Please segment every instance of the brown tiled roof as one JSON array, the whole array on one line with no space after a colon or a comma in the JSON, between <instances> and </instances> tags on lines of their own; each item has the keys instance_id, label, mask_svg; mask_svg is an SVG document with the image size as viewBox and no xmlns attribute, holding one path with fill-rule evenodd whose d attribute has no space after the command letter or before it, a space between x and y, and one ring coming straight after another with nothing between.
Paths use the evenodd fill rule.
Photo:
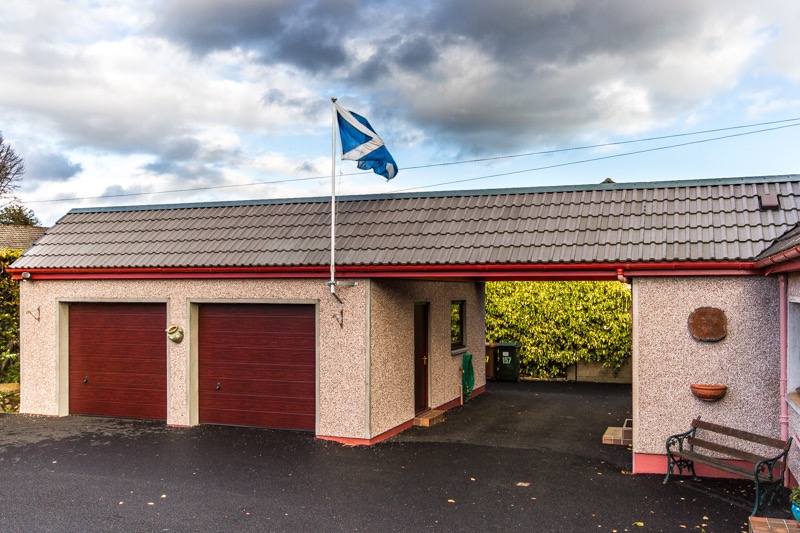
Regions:
<instances>
[{"instance_id":1,"label":"brown tiled roof","mask_svg":"<svg viewBox=\"0 0 800 533\"><path fill-rule=\"evenodd\" d=\"M751 261L800 220L800 175L673 182L576 186L341 197L337 207L337 264L354 266L553 264L585 264L661 262ZM29 269L246 267L317 266L329 263L330 229L330 199L318 198L71 210L12 266ZM760 196L777 194L780 205L777 209L761 209Z\"/></svg>"},{"instance_id":2,"label":"brown tiled roof","mask_svg":"<svg viewBox=\"0 0 800 533\"><path fill-rule=\"evenodd\" d=\"M759 254L756 258L756 260L760 260L800 247L800 223L774 241L774 243Z\"/></svg>"},{"instance_id":3,"label":"brown tiled roof","mask_svg":"<svg viewBox=\"0 0 800 533\"><path fill-rule=\"evenodd\" d=\"M26 250L39 238L43 235L47 228L43 227L35 226L11 224L0 224L0 249L21 250Z\"/></svg>"}]
</instances>

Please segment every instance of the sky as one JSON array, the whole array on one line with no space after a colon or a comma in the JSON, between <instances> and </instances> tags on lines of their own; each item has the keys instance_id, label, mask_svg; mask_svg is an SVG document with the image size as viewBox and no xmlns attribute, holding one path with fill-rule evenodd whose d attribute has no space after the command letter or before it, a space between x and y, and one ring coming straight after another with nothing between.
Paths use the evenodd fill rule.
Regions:
<instances>
[{"instance_id":1,"label":"sky","mask_svg":"<svg viewBox=\"0 0 800 533\"><path fill-rule=\"evenodd\" d=\"M594 184L609 178L618 183L800 174L800 3L795 0L643 0L445 0L321 1L275 0L1 0L0 7L0 129L7 143L25 160L26 171L14 195L47 226L73 208L302 197L331 195L331 174L341 195ZM368 118L398 164L399 173L391 182L339 159L332 166L332 96L343 107Z\"/></svg>"}]
</instances>

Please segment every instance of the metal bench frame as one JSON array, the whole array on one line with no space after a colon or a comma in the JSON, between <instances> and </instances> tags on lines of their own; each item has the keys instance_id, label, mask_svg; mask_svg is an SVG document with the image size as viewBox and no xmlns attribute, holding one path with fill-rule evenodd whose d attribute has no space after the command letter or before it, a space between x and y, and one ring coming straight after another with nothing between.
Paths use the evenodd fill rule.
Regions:
<instances>
[{"instance_id":1,"label":"metal bench frame","mask_svg":"<svg viewBox=\"0 0 800 533\"><path fill-rule=\"evenodd\" d=\"M669 436L666 441L666 452L668 464L667 473L663 483L667 483L675 466L678 470L678 475L682 475L685 469L693 478L697 478L694 466L697 462L720 470L754 480L755 486L755 503L751 516L755 515L767 496L773 499L779 492L784 480L788 452L791 446L792 438L786 441L703 421L698 417L692 421L690 431ZM781 450L775 457L765 457L729 446L696 437L697 429L761 445ZM728 462L732 460L743 461L753 464L751 468ZM710 450L720 456L712 456L699 453L696 449Z\"/></svg>"}]
</instances>

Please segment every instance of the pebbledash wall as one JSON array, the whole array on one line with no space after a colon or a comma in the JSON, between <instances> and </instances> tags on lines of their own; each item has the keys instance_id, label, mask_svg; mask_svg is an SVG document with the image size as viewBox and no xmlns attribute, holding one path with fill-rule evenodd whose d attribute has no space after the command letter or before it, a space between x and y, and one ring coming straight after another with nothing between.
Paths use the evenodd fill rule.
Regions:
<instances>
[{"instance_id":1,"label":"pebbledash wall","mask_svg":"<svg viewBox=\"0 0 800 533\"><path fill-rule=\"evenodd\" d=\"M429 352L430 379L429 388L429 405L433 408L448 407L461 398L462 372L462 351L450 352L451 301L466 300L466 352L473 354L474 389L485 387L485 292L483 283L442 282L387 280L371 282L372 306L370 376L372 400L370 404L372 437L378 436L412 419L414 415L414 362L413 358L414 324L413 312L415 303L430 303Z\"/></svg>"},{"instance_id":2,"label":"pebbledash wall","mask_svg":"<svg viewBox=\"0 0 800 533\"><path fill-rule=\"evenodd\" d=\"M413 419L413 314L415 301L428 301L431 305L430 403L433 407L459 399L461 358L450 355L450 300L467 300L468 349L477 355L483 352L483 285L474 283L359 281L358 285L337 290L344 304L343 313L322 280L126 280L46 281L24 282L21 286L21 413L61 416L69 414L68 371L68 302L161 302L167 304L167 324L178 324L186 330L186 340L179 344L167 343L167 424L187 426L198 424L197 393L191 373L196 364L196 305L210 302L241 303L307 303L317 305L317 436L367 441ZM483 365L476 364L476 387L484 385Z\"/></svg>"},{"instance_id":3,"label":"pebbledash wall","mask_svg":"<svg viewBox=\"0 0 800 533\"><path fill-rule=\"evenodd\" d=\"M662 473L666 472L665 443L667 436L688 430L692 417L701 416L707 420L780 438L780 364L779 283L777 278L756 276L728 276L730 277L638 278L633 283L634 326L633 353L634 368L633 403L634 430L633 443L634 473ZM695 309L707 306L723 309L727 319L727 336L719 342L696 341L688 330L688 317ZM699 401L689 391L692 383L717 383L727 385L729 390L723 399L714 403Z\"/></svg>"},{"instance_id":4,"label":"pebbledash wall","mask_svg":"<svg viewBox=\"0 0 800 533\"><path fill-rule=\"evenodd\" d=\"M788 465L795 478L800 478L800 394L796 393L800 385L800 273L793 273L788 275L787 334L787 400L789 423L789 436L794 438L793 446L790 451Z\"/></svg>"}]
</instances>

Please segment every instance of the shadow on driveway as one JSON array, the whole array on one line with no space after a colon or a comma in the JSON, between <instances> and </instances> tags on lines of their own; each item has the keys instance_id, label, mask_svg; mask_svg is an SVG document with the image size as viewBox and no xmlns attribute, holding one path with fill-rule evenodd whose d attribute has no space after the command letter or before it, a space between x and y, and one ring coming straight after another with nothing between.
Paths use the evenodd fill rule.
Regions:
<instances>
[{"instance_id":1,"label":"shadow on driveway","mask_svg":"<svg viewBox=\"0 0 800 533\"><path fill-rule=\"evenodd\" d=\"M601 444L602 435L607 426L619 426L631 413L630 386L525 382L521 383L489 383L486 393L449 412L445 423L429 428L414 428L373 447L346 447L299 432L216 426L177 428L154 422L82 417L51 418L0 414L0 531L468 531L683 531L746 532L753 484L743 480L676 481L662 486L662 476L630 475L631 454L627 447ZM762 515L788 518L787 503L766 508Z\"/></svg>"}]
</instances>

